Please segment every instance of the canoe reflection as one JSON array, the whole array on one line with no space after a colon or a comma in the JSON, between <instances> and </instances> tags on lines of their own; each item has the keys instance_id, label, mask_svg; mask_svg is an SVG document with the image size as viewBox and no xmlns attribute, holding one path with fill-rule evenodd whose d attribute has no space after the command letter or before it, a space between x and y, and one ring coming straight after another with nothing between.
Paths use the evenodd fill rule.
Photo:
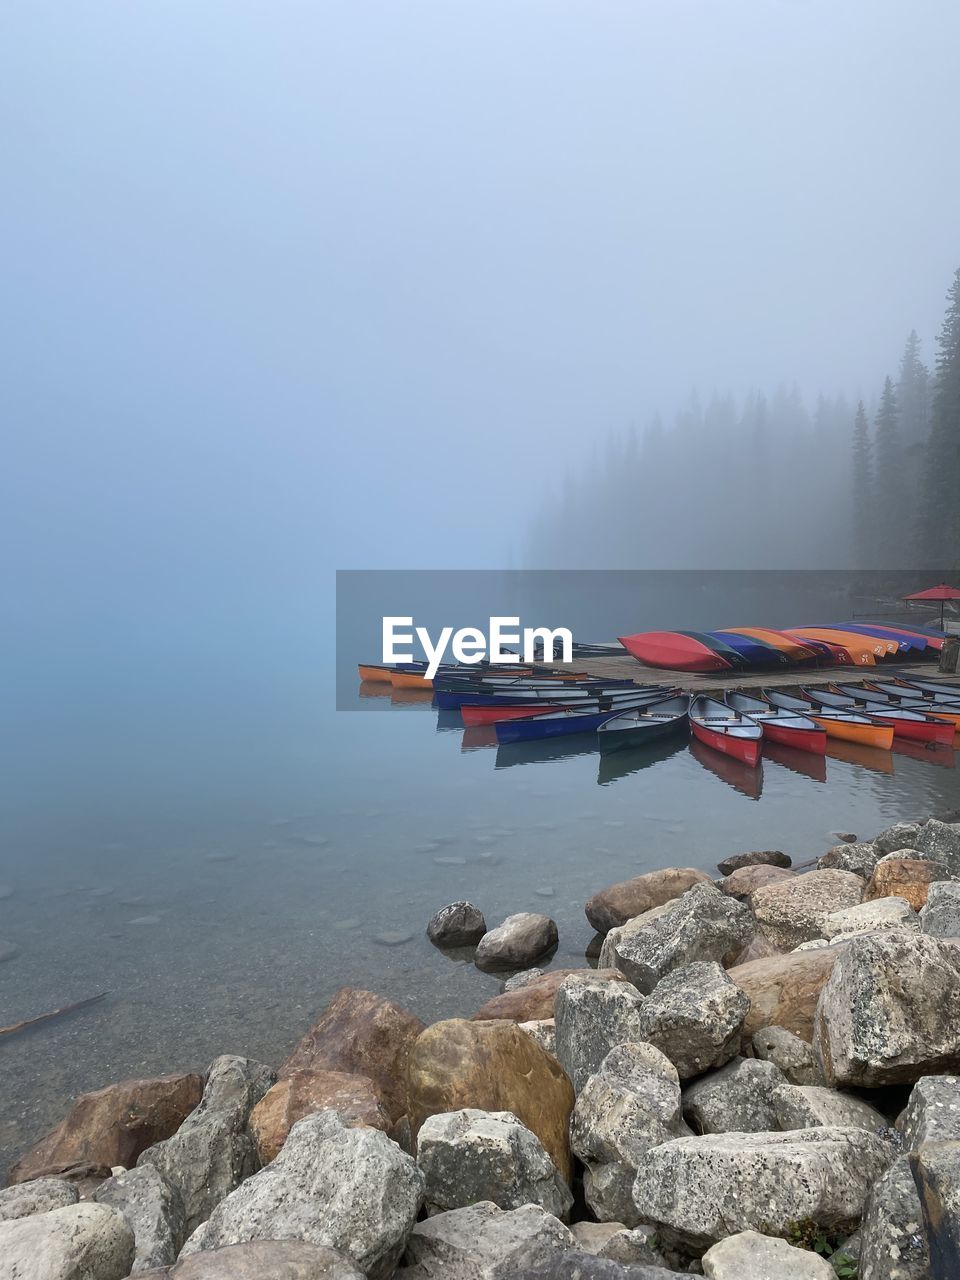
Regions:
<instances>
[{"instance_id":1,"label":"canoe reflection","mask_svg":"<svg viewBox=\"0 0 960 1280\"><path fill-rule=\"evenodd\" d=\"M499 745L495 764L498 769L567 759L599 752L596 731L587 733L566 735L556 738L540 739Z\"/></svg>"},{"instance_id":2,"label":"canoe reflection","mask_svg":"<svg viewBox=\"0 0 960 1280\"><path fill-rule=\"evenodd\" d=\"M601 756L598 768L598 784L602 786L610 784L622 778L635 774L682 752L687 744L687 734L656 740L648 745L605 754Z\"/></svg>"},{"instance_id":3,"label":"canoe reflection","mask_svg":"<svg viewBox=\"0 0 960 1280\"><path fill-rule=\"evenodd\" d=\"M765 739L763 746L763 758L773 762L796 773L806 776L819 783L825 783L827 778L827 769L825 756L815 754L794 748Z\"/></svg>"},{"instance_id":4,"label":"canoe reflection","mask_svg":"<svg viewBox=\"0 0 960 1280\"><path fill-rule=\"evenodd\" d=\"M690 752L701 765L737 791L753 800L759 800L762 793L763 779L763 769L762 762L756 766L751 766L727 756L705 745L692 736L689 743Z\"/></svg>"},{"instance_id":5,"label":"canoe reflection","mask_svg":"<svg viewBox=\"0 0 960 1280\"><path fill-rule=\"evenodd\" d=\"M894 762L890 751L834 738L828 737L826 751L827 757L865 768L878 773L889 775L894 774Z\"/></svg>"}]
</instances>

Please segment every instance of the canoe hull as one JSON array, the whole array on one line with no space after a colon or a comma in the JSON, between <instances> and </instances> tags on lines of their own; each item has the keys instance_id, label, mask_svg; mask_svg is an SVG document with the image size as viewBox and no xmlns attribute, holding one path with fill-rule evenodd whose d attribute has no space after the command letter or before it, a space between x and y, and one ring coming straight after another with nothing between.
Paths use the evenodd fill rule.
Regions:
<instances>
[{"instance_id":1,"label":"canoe hull","mask_svg":"<svg viewBox=\"0 0 960 1280\"><path fill-rule=\"evenodd\" d=\"M598 736L601 753L606 754L617 751L632 749L645 746L654 741L685 732L687 727L687 721L685 715L663 722L652 721L634 725L627 729L612 729L599 732Z\"/></svg>"},{"instance_id":2,"label":"canoe hull","mask_svg":"<svg viewBox=\"0 0 960 1280\"><path fill-rule=\"evenodd\" d=\"M665 669L706 672L711 671L730 670L732 665L717 653L695 640L680 633L668 632L648 632L619 638L620 642L628 652L640 662L646 665Z\"/></svg>"},{"instance_id":3,"label":"canoe hull","mask_svg":"<svg viewBox=\"0 0 960 1280\"><path fill-rule=\"evenodd\" d=\"M821 728L797 728L778 723L775 719L759 721L765 739L778 744L823 756L826 751L826 732Z\"/></svg>"},{"instance_id":4,"label":"canoe hull","mask_svg":"<svg viewBox=\"0 0 960 1280\"><path fill-rule=\"evenodd\" d=\"M890 750L893 740L893 728L875 723L865 724L853 723L842 720L835 720L819 715L812 709L806 714L824 729L829 738L834 738L864 746L874 747L883 750Z\"/></svg>"},{"instance_id":5,"label":"canoe hull","mask_svg":"<svg viewBox=\"0 0 960 1280\"><path fill-rule=\"evenodd\" d=\"M434 682L417 672L390 671L389 676L390 684L397 689L409 689L432 690Z\"/></svg>"},{"instance_id":6,"label":"canoe hull","mask_svg":"<svg viewBox=\"0 0 960 1280\"><path fill-rule=\"evenodd\" d=\"M761 740L738 738L722 732L713 730L691 718L690 723L693 734L699 741L715 750L754 767L759 763L761 751Z\"/></svg>"}]
</instances>

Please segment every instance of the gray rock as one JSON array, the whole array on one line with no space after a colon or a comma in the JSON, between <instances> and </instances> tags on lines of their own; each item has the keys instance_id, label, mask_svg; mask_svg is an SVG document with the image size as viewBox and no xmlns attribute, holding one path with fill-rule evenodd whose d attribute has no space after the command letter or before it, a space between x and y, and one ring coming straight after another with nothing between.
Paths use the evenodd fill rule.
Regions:
<instances>
[{"instance_id":1,"label":"gray rock","mask_svg":"<svg viewBox=\"0 0 960 1280\"><path fill-rule=\"evenodd\" d=\"M728 1237L712 1246L702 1257L703 1275L710 1280L770 1280L774 1277L784 1280L836 1280L836 1272L825 1258L811 1251L793 1247L784 1239L763 1235L753 1231L744 1231Z\"/></svg>"},{"instance_id":2,"label":"gray rock","mask_svg":"<svg viewBox=\"0 0 960 1280\"><path fill-rule=\"evenodd\" d=\"M555 1000L556 1056L579 1093L589 1077L597 1071L611 1049L621 1043L646 1039L640 1032L640 1012L645 1000L630 983L612 982L585 974L575 974L566 978L559 987Z\"/></svg>"},{"instance_id":3,"label":"gray rock","mask_svg":"<svg viewBox=\"0 0 960 1280\"><path fill-rule=\"evenodd\" d=\"M925 1143L907 1156L919 1196L930 1259L930 1280L955 1280L960 1273L960 1142Z\"/></svg>"},{"instance_id":4,"label":"gray rock","mask_svg":"<svg viewBox=\"0 0 960 1280\"><path fill-rule=\"evenodd\" d=\"M600 1256L622 1263L666 1267L667 1264L660 1252L650 1244L653 1233L651 1228L642 1226L631 1230L621 1230L609 1238L600 1251Z\"/></svg>"},{"instance_id":5,"label":"gray rock","mask_svg":"<svg viewBox=\"0 0 960 1280\"><path fill-rule=\"evenodd\" d=\"M920 921L922 932L937 937L960 937L960 883L953 881L937 881L929 885L926 903L920 911Z\"/></svg>"},{"instance_id":6,"label":"gray rock","mask_svg":"<svg viewBox=\"0 0 960 1280\"><path fill-rule=\"evenodd\" d=\"M20 951L19 946L14 943L0 939L0 963L12 959L18 955Z\"/></svg>"},{"instance_id":7,"label":"gray rock","mask_svg":"<svg viewBox=\"0 0 960 1280\"><path fill-rule=\"evenodd\" d=\"M915 848L920 826L916 823L897 823L881 832L876 836L873 842L880 857L900 850Z\"/></svg>"},{"instance_id":8,"label":"gray rock","mask_svg":"<svg viewBox=\"0 0 960 1280\"><path fill-rule=\"evenodd\" d=\"M442 908L432 917L427 926L427 936L433 944L441 948L452 948L476 945L486 932L486 924L482 912L472 904L466 901L458 901Z\"/></svg>"},{"instance_id":9,"label":"gray rock","mask_svg":"<svg viewBox=\"0 0 960 1280\"><path fill-rule=\"evenodd\" d=\"M569 1229L538 1206L529 1205L512 1211L502 1211L488 1201L440 1214L417 1224L409 1236L406 1257L408 1266L403 1280L490 1280L515 1270L543 1263L574 1247L575 1241Z\"/></svg>"},{"instance_id":10,"label":"gray rock","mask_svg":"<svg viewBox=\"0 0 960 1280\"><path fill-rule=\"evenodd\" d=\"M121 1280L129 1274L134 1255L134 1235L120 1214L106 1206L84 1202L0 1223L0 1280Z\"/></svg>"},{"instance_id":11,"label":"gray rock","mask_svg":"<svg viewBox=\"0 0 960 1280\"><path fill-rule=\"evenodd\" d=\"M807 941L823 937L822 922L829 913L858 904L863 896L864 880L859 876L843 870L819 870L808 872L788 880L758 888L751 897L751 907L763 935L781 950L790 950Z\"/></svg>"},{"instance_id":12,"label":"gray rock","mask_svg":"<svg viewBox=\"0 0 960 1280\"><path fill-rule=\"evenodd\" d=\"M632 1228L640 1222L631 1194L637 1163L646 1150L687 1131L681 1117L679 1080L676 1069L660 1051L646 1043L627 1043L612 1049L598 1071L590 1077L577 1099L571 1120L570 1138L572 1151L584 1163L584 1196L591 1211L602 1221L619 1221Z\"/></svg>"},{"instance_id":13,"label":"gray rock","mask_svg":"<svg viewBox=\"0 0 960 1280\"><path fill-rule=\"evenodd\" d=\"M552 1055L556 1056L556 1029L555 1019L547 1018L518 1023L519 1027L529 1035L544 1049Z\"/></svg>"},{"instance_id":14,"label":"gray rock","mask_svg":"<svg viewBox=\"0 0 960 1280\"><path fill-rule=\"evenodd\" d=\"M904 1149L908 1151L929 1143L960 1141L960 1078L953 1075L921 1077L913 1087L905 1109L896 1120L896 1127L901 1135Z\"/></svg>"},{"instance_id":15,"label":"gray rock","mask_svg":"<svg viewBox=\"0 0 960 1280\"><path fill-rule=\"evenodd\" d=\"M77 1203L79 1199L79 1192L75 1185L57 1177L43 1177L13 1185L0 1191L0 1221L10 1221L38 1213L43 1213Z\"/></svg>"},{"instance_id":16,"label":"gray rock","mask_svg":"<svg viewBox=\"0 0 960 1280\"><path fill-rule=\"evenodd\" d=\"M294 1239L334 1248L349 1256L372 1280L381 1280L393 1273L422 1202L424 1178L415 1161L380 1131L369 1128L346 1128L336 1112L328 1109L309 1115L295 1124L278 1156L262 1170L248 1179L216 1207L208 1221L187 1241L181 1256L255 1239L272 1238Z\"/></svg>"},{"instance_id":17,"label":"gray rock","mask_svg":"<svg viewBox=\"0 0 960 1280\"><path fill-rule=\"evenodd\" d=\"M817 860L817 869L841 870L853 873L868 881L880 856L880 852L873 842L858 842L856 843L844 843L834 846Z\"/></svg>"},{"instance_id":18,"label":"gray rock","mask_svg":"<svg viewBox=\"0 0 960 1280\"><path fill-rule=\"evenodd\" d=\"M186 1237L185 1212L180 1194L163 1176L155 1166L147 1164L113 1176L98 1187L93 1198L96 1202L105 1204L120 1212L134 1233L135 1242L134 1273L174 1263Z\"/></svg>"},{"instance_id":19,"label":"gray rock","mask_svg":"<svg viewBox=\"0 0 960 1280\"><path fill-rule=\"evenodd\" d=\"M800 1085L816 1085L824 1082L821 1066L811 1045L786 1029L776 1026L768 1026L755 1032L752 1039L753 1050L756 1058L775 1064L790 1083Z\"/></svg>"},{"instance_id":20,"label":"gray rock","mask_svg":"<svg viewBox=\"0 0 960 1280\"><path fill-rule=\"evenodd\" d=\"M610 1239L619 1233L627 1230L624 1223L616 1222L603 1222L581 1221L570 1225L570 1229L575 1241L576 1249L582 1252L598 1255Z\"/></svg>"},{"instance_id":21,"label":"gray rock","mask_svg":"<svg viewBox=\"0 0 960 1280\"><path fill-rule=\"evenodd\" d=\"M664 975L681 966L697 961L731 962L754 936L755 924L750 909L742 903L722 893L714 885L702 883L694 886L681 896L634 919L608 935L601 953L601 968L609 963L622 971L641 992L649 993Z\"/></svg>"},{"instance_id":22,"label":"gray rock","mask_svg":"<svg viewBox=\"0 0 960 1280\"><path fill-rule=\"evenodd\" d=\"M656 1226L658 1240L699 1251L738 1231L752 1230L771 1235L786 1235L790 1224L810 1218L828 1232L849 1232L858 1224L868 1190L892 1160L892 1145L862 1130L832 1127L792 1131L787 1133L719 1134L677 1139L648 1150L640 1160L633 1196L641 1220Z\"/></svg>"},{"instance_id":23,"label":"gray rock","mask_svg":"<svg viewBox=\"0 0 960 1280\"><path fill-rule=\"evenodd\" d=\"M720 872L723 876L728 876L738 869L746 866L759 865L769 865L786 869L792 867L792 861L789 855L777 850L754 851L733 855L720 861L717 865Z\"/></svg>"},{"instance_id":24,"label":"gray rock","mask_svg":"<svg viewBox=\"0 0 960 1280\"><path fill-rule=\"evenodd\" d=\"M773 1063L738 1057L725 1066L698 1079L683 1092L682 1107L684 1119L695 1133L763 1132L779 1128L773 1101L774 1090L786 1083L785 1077Z\"/></svg>"},{"instance_id":25,"label":"gray rock","mask_svg":"<svg viewBox=\"0 0 960 1280\"><path fill-rule=\"evenodd\" d=\"M533 967L516 973L504 980L500 985L501 993L523 988L538 978L542 977L545 971L537 967Z\"/></svg>"},{"instance_id":26,"label":"gray rock","mask_svg":"<svg viewBox=\"0 0 960 1280\"><path fill-rule=\"evenodd\" d=\"M558 933L556 923L547 916L536 913L523 912L507 917L500 925L484 934L477 947L475 961L478 968L487 971L495 971L499 969L525 969L558 944Z\"/></svg>"},{"instance_id":27,"label":"gray rock","mask_svg":"<svg viewBox=\"0 0 960 1280\"><path fill-rule=\"evenodd\" d=\"M956 994L960 985L960 947L924 935L903 930L893 930L854 939L839 955L820 996L815 1019L815 1046L828 1084L872 1087L917 1081L921 1076L960 1069L960 1024L955 1015Z\"/></svg>"},{"instance_id":28,"label":"gray rock","mask_svg":"<svg viewBox=\"0 0 960 1280\"><path fill-rule=\"evenodd\" d=\"M724 1064L739 1052L743 1024L751 1005L750 999L730 979L718 963L697 962L670 971L659 983L640 1009L640 1030L642 1038L660 1049L675 1065L681 1079L687 1079Z\"/></svg>"},{"instance_id":29,"label":"gray rock","mask_svg":"<svg viewBox=\"0 0 960 1280\"><path fill-rule=\"evenodd\" d=\"M861 1231L860 1280L927 1280L929 1273L929 1257L924 1230L920 1200L907 1157L903 1156L897 1159L871 1190L867 1200Z\"/></svg>"},{"instance_id":30,"label":"gray rock","mask_svg":"<svg viewBox=\"0 0 960 1280\"><path fill-rule=\"evenodd\" d=\"M275 1071L259 1062L232 1055L224 1055L214 1060L209 1069L201 1102L187 1117L174 1135L142 1152L137 1165L154 1165L181 1197L188 1235L206 1220L215 1206L259 1167L256 1144L246 1128L250 1112L276 1080Z\"/></svg>"},{"instance_id":31,"label":"gray rock","mask_svg":"<svg viewBox=\"0 0 960 1280\"><path fill-rule=\"evenodd\" d=\"M291 1240L261 1240L208 1251L184 1258L171 1269L144 1273L143 1280L258 1280L365 1280L362 1272L340 1252L324 1247Z\"/></svg>"},{"instance_id":32,"label":"gray rock","mask_svg":"<svg viewBox=\"0 0 960 1280\"><path fill-rule=\"evenodd\" d=\"M960 875L960 828L954 825L942 822L933 817L920 826L914 848L943 865L951 875Z\"/></svg>"},{"instance_id":33,"label":"gray rock","mask_svg":"<svg viewBox=\"0 0 960 1280\"><path fill-rule=\"evenodd\" d=\"M917 930L920 923L918 915L905 899L892 895L860 903L861 904L828 914L821 923L823 937L830 941L841 937L845 940L858 933L874 932L886 929L903 928Z\"/></svg>"},{"instance_id":34,"label":"gray rock","mask_svg":"<svg viewBox=\"0 0 960 1280\"><path fill-rule=\"evenodd\" d=\"M888 1129L887 1119L881 1113L860 1098L821 1086L797 1086L784 1083L773 1091L772 1101L777 1123L771 1127L786 1131L826 1126L861 1128L868 1132L876 1134Z\"/></svg>"},{"instance_id":35,"label":"gray rock","mask_svg":"<svg viewBox=\"0 0 960 1280\"><path fill-rule=\"evenodd\" d=\"M686 1280L687 1273L679 1273L660 1266L638 1265L628 1265L578 1250L571 1250L536 1266L497 1272L498 1280Z\"/></svg>"},{"instance_id":36,"label":"gray rock","mask_svg":"<svg viewBox=\"0 0 960 1280\"><path fill-rule=\"evenodd\" d=\"M428 1116L419 1131L417 1160L425 1179L424 1201L429 1214L442 1212L489 1200L502 1209L516 1209L525 1204L536 1204L559 1219L565 1217L574 1202L568 1187L537 1137L511 1113L468 1109Z\"/></svg>"}]
</instances>

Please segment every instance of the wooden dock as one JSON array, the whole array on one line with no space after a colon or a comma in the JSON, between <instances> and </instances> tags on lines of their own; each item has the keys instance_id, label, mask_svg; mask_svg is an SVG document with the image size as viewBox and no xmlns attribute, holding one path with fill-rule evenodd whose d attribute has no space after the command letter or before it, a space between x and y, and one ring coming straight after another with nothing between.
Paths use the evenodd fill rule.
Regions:
<instances>
[{"instance_id":1,"label":"wooden dock","mask_svg":"<svg viewBox=\"0 0 960 1280\"><path fill-rule=\"evenodd\" d=\"M781 688L855 682L870 678L885 680L896 678L924 680L960 684L960 675L940 675L935 664L929 661L901 662L884 661L876 666L862 665L804 668L784 667L760 671L739 671L700 673L674 671L644 665L625 652L623 656L574 658L573 670L586 672L592 677L603 680L631 680L637 683L678 687L687 692L718 693L731 689L771 686ZM570 669L562 664L550 664L558 670Z\"/></svg>"}]
</instances>

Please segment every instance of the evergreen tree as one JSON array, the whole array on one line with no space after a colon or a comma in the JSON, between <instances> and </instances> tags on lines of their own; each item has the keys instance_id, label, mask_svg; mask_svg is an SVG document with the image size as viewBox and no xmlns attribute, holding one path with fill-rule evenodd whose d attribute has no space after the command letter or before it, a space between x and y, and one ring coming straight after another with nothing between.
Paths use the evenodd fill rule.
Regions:
<instances>
[{"instance_id":1,"label":"evergreen tree","mask_svg":"<svg viewBox=\"0 0 960 1280\"><path fill-rule=\"evenodd\" d=\"M900 531L900 523L891 518L894 512L903 509L910 496L903 493L903 464L899 430L899 410L892 380L888 375L885 381L876 420L874 455L874 476L876 511L876 553L878 566L885 569L902 567L905 541Z\"/></svg>"},{"instance_id":2,"label":"evergreen tree","mask_svg":"<svg viewBox=\"0 0 960 1280\"><path fill-rule=\"evenodd\" d=\"M873 542L874 508L873 464L869 427L863 400L858 403L854 424L852 469L853 477L853 507L854 541L857 568L868 568L874 565L876 555Z\"/></svg>"},{"instance_id":3,"label":"evergreen tree","mask_svg":"<svg viewBox=\"0 0 960 1280\"><path fill-rule=\"evenodd\" d=\"M947 294L948 307L939 336L930 432L928 440L924 483L921 495L922 511L921 537L924 562L931 568L956 569L960 564L960 267Z\"/></svg>"}]
</instances>

